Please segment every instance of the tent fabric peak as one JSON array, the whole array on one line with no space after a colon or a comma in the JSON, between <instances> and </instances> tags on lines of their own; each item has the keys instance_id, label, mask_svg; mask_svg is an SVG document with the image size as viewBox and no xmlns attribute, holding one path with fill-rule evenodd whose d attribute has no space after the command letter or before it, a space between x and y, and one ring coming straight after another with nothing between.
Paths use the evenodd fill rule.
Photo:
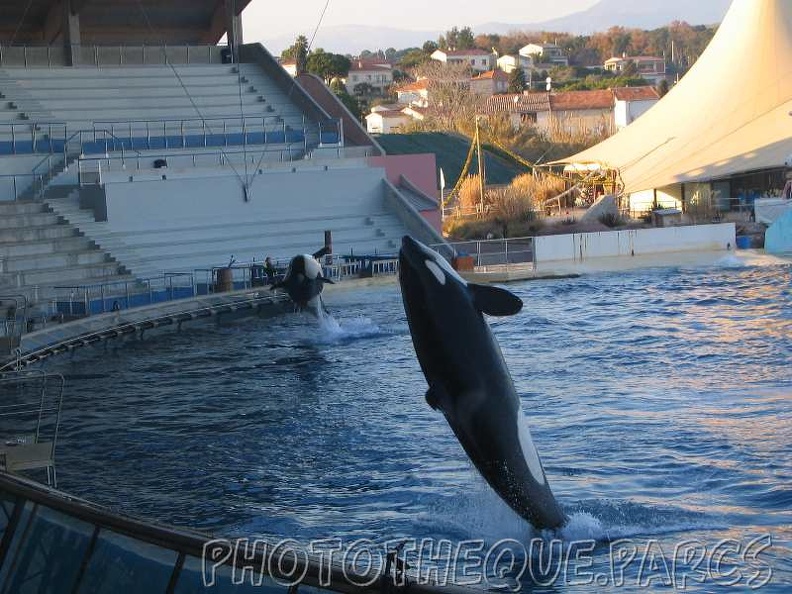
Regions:
<instances>
[{"instance_id":1,"label":"tent fabric peak","mask_svg":"<svg viewBox=\"0 0 792 594\"><path fill-rule=\"evenodd\" d=\"M663 99L629 126L603 142L557 163L599 164L603 168L618 170L626 193L663 187L678 183L715 179L741 172L782 167L792 148L792 0L733 0L730 9L709 46L688 73Z\"/></svg>"}]
</instances>

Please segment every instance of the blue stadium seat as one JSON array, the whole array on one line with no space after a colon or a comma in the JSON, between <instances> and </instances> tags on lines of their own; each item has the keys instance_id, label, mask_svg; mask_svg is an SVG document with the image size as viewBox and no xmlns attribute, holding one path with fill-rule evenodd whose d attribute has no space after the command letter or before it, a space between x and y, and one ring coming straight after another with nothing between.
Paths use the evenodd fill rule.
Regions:
<instances>
[{"instance_id":1,"label":"blue stadium seat","mask_svg":"<svg viewBox=\"0 0 792 594\"><path fill-rule=\"evenodd\" d=\"M242 133L230 133L225 135L226 137L226 144L229 146L240 146L246 142Z\"/></svg>"},{"instance_id":2,"label":"blue stadium seat","mask_svg":"<svg viewBox=\"0 0 792 594\"><path fill-rule=\"evenodd\" d=\"M82 152L87 155L94 154L102 154L107 152L107 144L105 141L101 141L91 141L83 143L82 148Z\"/></svg>"},{"instance_id":3,"label":"blue stadium seat","mask_svg":"<svg viewBox=\"0 0 792 594\"><path fill-rule=\"evenodd\" d=\"M154 150L165 149L166 147L165 141L165 137L159 136L151 136L149 139L148 148Z\"/></svg>"},{"instance_id":4,"label":"blue stadium seat","mask_svg":"<svg viewBox=\"0 0 792 594\"><path fill-rule=\"evenodd\" d=\"M21 141L17 140L14 144L13 150L17 154L29 154L34 152L33 147L33 141Z\"/></svg>"},{"instance_id":5,"label":"blue stadium seat","mask_svg":"<svg viewBox=\"0 0 792 594\"><path fill-rule=\"evenodd\" d=\"M189 135L185 136L185 147L201 147L205 146L205 140L203 134L197 134L193 135Z\"/></svg>"},{"instance_id":6,"label":"blue stadium seat","mask_svg":"<svg viewBox=\"0 0 792 594\"><path fill-rule=\"evenodd\" d=\"M184 143L182 135L169 135L165 137L165 141L168 148L184 148Z\"/></svg>"},{"instance_id":7,"label":"blue stadium seat","mask_svg":"<svg viewBox=\"0 0 792 594\"><path fill-rule=\"evenodd\" d=\"M265 144L265 134L262 132L251 132L247 134L247 144Z\"/></svg>"},{"instance_id":8,"label":"blue stadium seat","mask_svg":"<svg viewBox=\"0 0 792 594\"><path fill-rule=\"evenodd\" d=\"M304 131L300 130L287 130L286 137L286 143L292 143L303 142L305 137L304 135Z\"/></svg>"}]
</instances>

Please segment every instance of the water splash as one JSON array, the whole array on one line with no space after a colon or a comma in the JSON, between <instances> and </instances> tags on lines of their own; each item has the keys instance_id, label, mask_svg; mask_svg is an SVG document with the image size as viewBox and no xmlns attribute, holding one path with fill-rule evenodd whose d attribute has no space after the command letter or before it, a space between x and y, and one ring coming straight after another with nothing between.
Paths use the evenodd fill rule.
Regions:
<instances>
[{"instance_id":1,"label":"water splash","mask_svg":"<svg viewBox=\"0 0 792 594\"><path fill-rule=\"evenodd\" d=\"M741 268L747 265L745 261L737 256L733 254L729 254L715 261L714 266L722 268Z\"/></svg>"},{"instance_id":2,"label":"water splash","mask_svg":"<svg viewBox=\"0 0 792 594\"><path fill-rule=\"evenodd\" d=\"M603 526L602 521L589 512L579 511L570 515L567 523L560 529L559 534L563 540L568 541L592 540L599 541L603 541L608 539L608 533Z\"/></svg>"},{"instance_id":3,"label":"water splash","mask_svg":"<svg viewBox=\"0 0 792 594\"><path fill-rule=\"evenodd\" d=\"M317 317L320 333L317 337L317 341L321 343L330 344L350 340L382 335L382 331L378 325L369 318L362 316L338 320L333 315L321 308L320 307Z\"/></svg>"}]
</instances>

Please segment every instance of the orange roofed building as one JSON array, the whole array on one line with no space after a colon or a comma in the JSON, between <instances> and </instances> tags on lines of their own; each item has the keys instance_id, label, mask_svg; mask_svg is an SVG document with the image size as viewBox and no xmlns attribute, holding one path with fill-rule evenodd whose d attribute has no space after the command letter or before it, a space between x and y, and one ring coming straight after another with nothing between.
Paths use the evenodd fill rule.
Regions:
<instances>
[{"instance_id":1,"label":"orange roofed building","mask_svg":"<svg viewBox=\"0 0 792 594\"><path fill-rule=\"evenodd\" d=\"M514 126L535 124L540 129L547 132L560 130L572 133L612 133L618 128L626 126L646 111L659 100L659 95L653 87L638 87L599 90L540 93L506 94L487 98L483 111L488 114L507 114Z\"/></svg>"}]
</instances>

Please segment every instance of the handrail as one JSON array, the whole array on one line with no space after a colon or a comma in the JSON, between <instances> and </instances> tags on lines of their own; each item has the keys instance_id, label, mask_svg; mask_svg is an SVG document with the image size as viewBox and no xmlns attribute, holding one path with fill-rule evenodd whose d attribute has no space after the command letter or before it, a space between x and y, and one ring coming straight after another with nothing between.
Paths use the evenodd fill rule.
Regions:
<instances>
[{"instance_id":1,"label":"handrail","mask_svg":"<svg viewBox=\"0 0 792 594\"><path fill-rule=\"evenodd\" d=\"M79 52L80 59L90 55L94 66L142 66L163 64L162 51L169 63L178 64L222 64L222 53L226 46L215 44L180 44L176 45L156 44L138 44L132 45L114 44L112 45L82 45ZM49 67L69 66L63 46L42 44L6 45L0 44L0 67L9 66L22 66L45 65ZM103 55L114 49L113 60L103 59ZM46 56L37 56L38 53L46 52ZM17 54L21 59L15 59L12 54ZM141 63L134 63L135 59L140 59ZM183 57L178 51L183 50Z\"/></svg>"},{"instance_id":2,"label":"handrail","mask_svg":"<svg viewBox=\"0 0 792 594\"><path fill-rule=\"evenodd\" d=\"M9 515L12 519L6 528L6 536L26 547L33 535L19 520L23 508L32 509L31 516L38 518L39 509L50 510L89 525L93 535L85 553L72 561L77 566L88 567L98 540L109 531L133 540L127 547L132 548L138 543L152 545L149 561L152 566L167 563L170 570L170 591L187 590L186 559L193 559L206 565L200 570L204 579L210 578L213 585L217 569L223 567L242 578L237 582L231 577L228 584L239 583L245 591L245 572L250 571L260 585L265 577L273 582L263 582L264 590L297 594L301 588L352 594L470 594L473 590L460 586L442 583L439 579L416 578L396 567L402 560L398 549L387 550L388 563L356 567L336 559L328 559L312 550L301 550L298 544L282 547L266 540L216 538L196 531L153 523L113 511L90 502L21 477L0 472L0 493L9 503ZM54 546L41 553L45 564L55 562L68 563L71 557L60 558L61 550ZM19 566L9 563L4 549L0 563L9 576L8 582L23 573ZM74 577L74 590L79 589L81 577ZM127 548L119 550L122 560ZM43 522L55 522L44 516ZM45 578L43 586L52 586ZM75 570L75 576L84 574ZM113 572L112 566L105 571ZM157 549L163 552L156 556Z\"/></svg>"}]
</instances>

